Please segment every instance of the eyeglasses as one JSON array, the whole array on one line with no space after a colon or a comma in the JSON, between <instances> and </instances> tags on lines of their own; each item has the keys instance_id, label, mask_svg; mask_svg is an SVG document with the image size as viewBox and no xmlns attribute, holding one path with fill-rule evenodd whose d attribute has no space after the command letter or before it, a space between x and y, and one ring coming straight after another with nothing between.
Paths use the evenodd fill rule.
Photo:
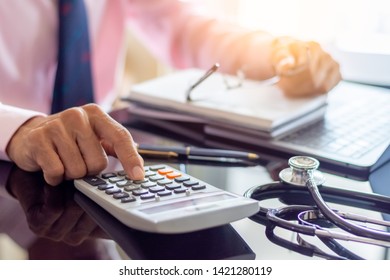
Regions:
<instances>
[{"instance_id":1,"label":"eyeglasses","mask_svg":"<svg viewBox=\"0 0 390 280\"><path fill-rule=\"evenodd\" d=\"M218 71L220 67L220 63L215 63L212 67L207 70L197 81L190 86L186 92L186 98L187 102L189 102L194 101L194 100L191 95L194 89L197 87L213 74ZM243 84L244 79L245 81L245 75L244 71L240 69L240 70L237 71L236 75L236 79L229 79L225 76L227 75L222 75L223 81L224 84L226 89L229 90L241 87Z\"/></svg>"}]
</instances>

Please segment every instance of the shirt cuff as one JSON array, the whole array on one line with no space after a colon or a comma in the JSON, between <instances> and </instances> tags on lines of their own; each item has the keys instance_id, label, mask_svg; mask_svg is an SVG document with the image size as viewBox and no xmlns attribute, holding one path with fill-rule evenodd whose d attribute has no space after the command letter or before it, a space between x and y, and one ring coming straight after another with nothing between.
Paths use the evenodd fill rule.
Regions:
<instances>
[{"instance_id":1,"label":"shirt cuff","mask_svg":"<svg viewBox=\"0 0 390 280\"><path fill-rule=\"evenodd\" d=\"M45 116L45 114L39 112L15 107L6 105L0 103L0 125L2 129L0 139L0 160L5 160L10 161L10 160L6 152L7 145L14 134L20 126L33 117L38 116Z\"/></svg>"},{"instance_id":2,"label":"shirt cuff","mask_svg":"<svg viewBox=\"0 0 390 280\"><path fill-rule=\"evenodd\" d=\"M14 197L8 192L7 187L7 182L13 167L14 167L14 164L9 162L1 161L0 162L0 197L10 198L14 199Z\"/></svg>"}]
</instances>

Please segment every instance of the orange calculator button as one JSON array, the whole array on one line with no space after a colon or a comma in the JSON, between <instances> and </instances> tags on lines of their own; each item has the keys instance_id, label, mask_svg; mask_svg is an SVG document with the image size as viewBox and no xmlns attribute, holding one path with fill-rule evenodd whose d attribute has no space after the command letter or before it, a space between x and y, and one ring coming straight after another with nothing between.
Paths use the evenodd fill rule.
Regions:
<instances>
[{"instance_id":1,"label":"orange calculator button","mask_svg":"<svg viewBox=\"0 0 390 280\"><path fill-rule=\"evenodd\" d=\"M166 174L166 177L169 179L173 179L181 176L182 174L178 172L173 172Z\"/></svg>"},{"instance_id":2,"label":"orange calculator button","mask_svg":"<svg viewBox=\"0 0 390 280\"><path fill-rule=\"evenodd\" d=\"M169 168L165 168L163 169L159 169L158 172L160 175L165 175L169 173L172 173L173 171L173 170Z\"/></svg>"}]
</instances>

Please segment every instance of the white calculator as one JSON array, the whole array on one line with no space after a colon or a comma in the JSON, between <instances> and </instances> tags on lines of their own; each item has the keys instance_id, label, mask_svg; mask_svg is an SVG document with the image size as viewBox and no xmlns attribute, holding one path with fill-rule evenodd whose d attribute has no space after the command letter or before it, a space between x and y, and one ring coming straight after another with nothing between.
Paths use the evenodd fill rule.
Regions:
<instances>
[{"instance_id":1,"label":"white calculator","mask_svg":"<svg viewBox=\"0 0 390 280\"><path fill-rule=\"evenodd\" d=\"M182 233L204 229L229 223L253 215L259 211L258 201L225 191L182 172L167 165L160 165L145 166L145 180L132 180L122 171L103 173L98 176L90 176L74 181L76 188L98 204L124 224L132 228L148 232L165 233Z\"/></svg>"}]
</instances>

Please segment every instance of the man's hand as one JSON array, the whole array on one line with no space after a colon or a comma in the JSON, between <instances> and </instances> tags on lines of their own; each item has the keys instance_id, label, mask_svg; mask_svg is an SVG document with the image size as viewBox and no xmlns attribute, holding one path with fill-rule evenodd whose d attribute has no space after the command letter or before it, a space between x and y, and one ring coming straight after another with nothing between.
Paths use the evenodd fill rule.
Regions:
<instances>
[{"instance_id":1,"label":"man's hand","mask_svg":"<svg viewBox=\"0 0 390 280\"><path fill-rule=\"evenodd\" d=\"M275 70L275 74L280 78L278 85L288 97L303 97L324 94L330 90L341 80L341 76L338 63L315 42L306 42L297 40L287 37L282 37L274 40L272 48L272 53L271 62Z\"/></svg>"},{"instance_id":2,"label":"man's hand","mask_svg":"<svg viewBox=\"0 0 390 280\"><path fill-rule=\"evenodd\" d=\"M21 126L12 138L7 148L7 152L11 160L15 162L19 167L27 171L43 171L46 182L51 185L57 185L65 179L81 178L88 174L95 174L103 170L108 164L108 155L117 157L122 164L124 169L131 178L142 179L144 175L143 166L143 160L138 153L132 138L127 129L122 126L100 109L97 105L90 104L80 107L72 108L59 113L45 117L40 116L31 119Z\"/></svg>"}]
</instances>

